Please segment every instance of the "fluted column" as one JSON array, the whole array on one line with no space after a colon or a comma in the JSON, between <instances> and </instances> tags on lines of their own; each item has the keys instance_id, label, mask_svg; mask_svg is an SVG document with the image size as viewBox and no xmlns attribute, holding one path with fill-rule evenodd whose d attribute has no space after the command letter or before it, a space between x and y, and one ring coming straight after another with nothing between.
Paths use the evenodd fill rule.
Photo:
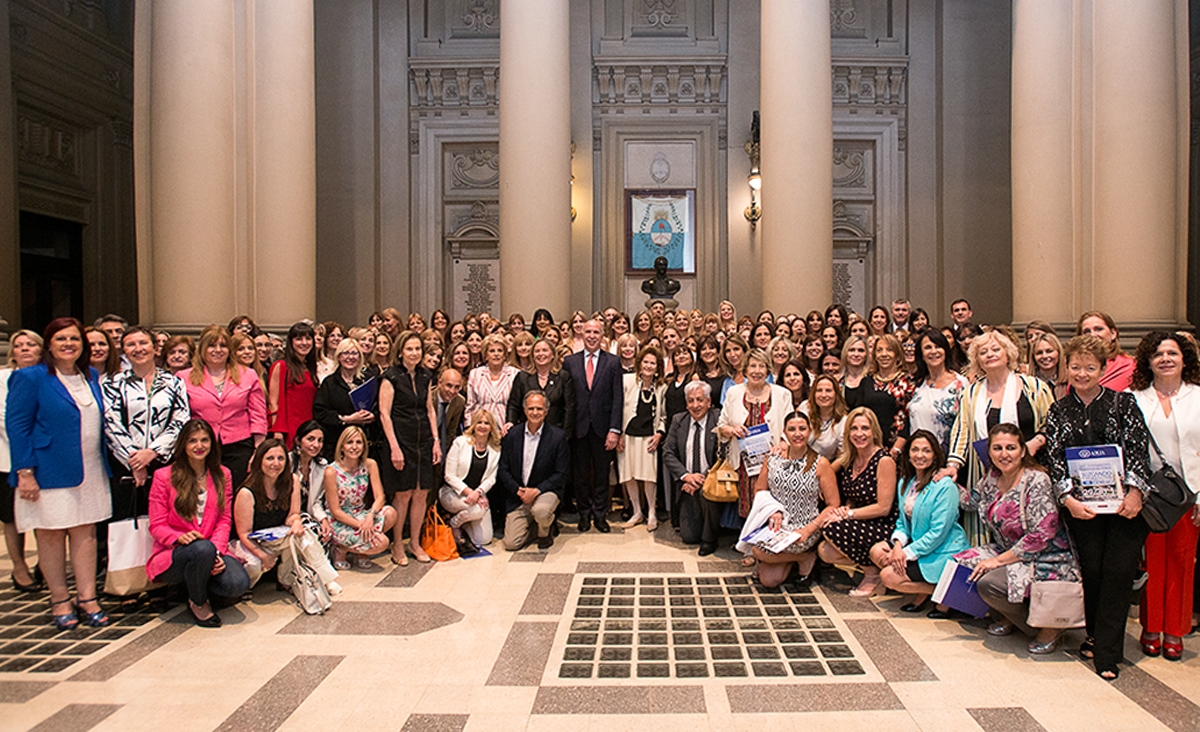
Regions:
<instances>
[{"instance_id":1,"label":"fluted column","mask_svg":"<svg viewBox=\"0 0 1200 732\"><path fill-rule=\"evenodd\" d=\"M832 301L832 105L829 9L828 0L761 0L761 190L763 217L759 225L761 233L763 306L777 311L822 306Z\"/></svg>"},{"instance_id":2,"label":"fluted column","mask_svg":"<svg viewBox=\"0 0 1200 732\"><path fill-rule=\"evenodd\" d=\"M500 282L500 318L517 311L529 317L537 307L545 307L560 318L568 315L570 300L570 142L569 9L567 0L524 0L501 3L499 124Z\"/></svg>"},{"instance_id":3,"label":"fluted column","mask_svg":"<svg viewBox=\"0 0 1200 732\"><path fill-rule=\"evenodd\" d=\"M234 261L235 197L234 184L235 142L234 23L232 2L159 2L153 6L150 60L149 160L141 162L150 166L150 234L152 243L153 316L156 323L173 328L196 328L228 315L235 300L235 285L229 269Z\"/></svg>"},{"instance_id":4,"label":"fluted column","mask_svg":"<svg viewBox=\"0 0 1200 732\"><path fill-rule=\"evenodd\" d=\"M1094 257L1091 277L1094 284L1093 307L1110 312L1119 321L1138 327L1178 323L1184 313L1186 254L1186 155L1187 127L1180 128L1181 112L1188 110L1186 86L1179 84L1180 74L1187 79L1187 50L1176 31L1186 29L1186 14L1179 12L1184 0L1107 0L1093 3L1094 21Z\"/></svg>"},{"instance_id":5,"label":"fluted column","mask_svg":"<svg viewBox=\"0 0 1200 732\"><path fill-rule=\"evenodd\" d=\"M253 197L253 226L252 251L254 270L252 301L257 322L269 327L285 327L302 317L315 317L316 263L315 83L314 79L313 0L260 0L254 3L253 68L253 146L251 174Z\"/></svg>"},{"instance_id":6,"label":"fluted column","mask_svg":"<svg viewBox=\"0 0 1200 732\"><path fill-rule=\"evenodd\" d=\"M1012 145L1013 311L1015 323L1040 319L1063 325L1073 322L1078 311L1074 281L1078 172L1074 163L1076 132L1073 74L1074 42L1074 0L1016 0L1013 6L1012 99Z\"/></svg>"}]
</instances>

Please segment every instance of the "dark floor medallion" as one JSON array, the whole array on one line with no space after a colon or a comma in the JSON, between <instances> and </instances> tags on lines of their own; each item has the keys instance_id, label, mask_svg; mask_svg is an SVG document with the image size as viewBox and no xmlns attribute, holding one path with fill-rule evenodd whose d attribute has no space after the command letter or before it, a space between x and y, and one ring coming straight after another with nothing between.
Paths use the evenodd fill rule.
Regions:
<instances>
[{"instance_id":1,"label":"dark floor medallion","mask_svg":"<svg viewBox=\"0 0 1200 732\"><path fill-rule=\"evenodd\" d=\"M816 597L807 590L766 589L743 576L646 576L634 577L584 576L575 600L558 676L563 679L740 678L775 678L858 675L866 673Z\"/></svg>"}]
</instances>

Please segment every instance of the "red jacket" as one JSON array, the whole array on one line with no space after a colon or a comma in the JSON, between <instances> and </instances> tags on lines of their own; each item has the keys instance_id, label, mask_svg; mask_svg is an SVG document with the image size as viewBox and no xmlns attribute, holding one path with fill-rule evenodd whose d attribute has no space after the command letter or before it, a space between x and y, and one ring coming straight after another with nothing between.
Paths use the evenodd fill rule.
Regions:
<instances>
[{"instance_id":1,"label":"red jacket","mask_svg":"<svg viewBox=\"0 0 1200 732\"><path fill-rule=\"evenodd\" d=\"M146 566L148 578L152 581L171 566L173 550L179 537L192 531L198 531L205 538L211 541L221 555L225 554L230 534L233 507L231 483L232 479L229 469L222 467L225 480L225 497L223 510L218 511L216 490L212 477L208 475L206 505L201 522L183 519L175 509L176 491L171 482L171 466L158 469L154 474L149 496L149 528L154 541L152 552Z\"/></svg>"}]
</instances>

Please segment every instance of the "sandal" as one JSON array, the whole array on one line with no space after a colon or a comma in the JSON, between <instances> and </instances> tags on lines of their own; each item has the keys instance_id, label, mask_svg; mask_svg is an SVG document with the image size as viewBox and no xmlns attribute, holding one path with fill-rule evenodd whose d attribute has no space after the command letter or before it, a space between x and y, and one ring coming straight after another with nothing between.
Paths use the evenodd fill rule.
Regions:
<instances>
[{"instance_id":1,"label":"sandal","mask_svg":"<svg viewBox=\"0 0 1200 732\"><path fill-rule=\"evenodd\" d=\"M1119 675L1119 670L1116 666L1097 670L1097 675L1107 681L1114 681L1118 679Z\"/></svg>"},{"instance_id":2,"label":"sandal","mask_svg":"<svg viewBox=\"0 0 1200 732\"><path fill-rule=\"evenodd\" d=\"M97 602L97 597L87 599L81 599L77 598L75 603L76 607L84 616L84 621L88 626L96 628L108 627L110 620L102 608L92 612L88 612L81 607L83 604Z\"/></svg>"},{"instance_id":3,"label":"sandal","mask_svg":"<svg viewBox=\"0 0 1200 732\"><path fill-rule=\"evenodd\" d=\"M1164 640L1162 648L1162 657L1169 661L1178 661L1182 660L1183 647L1181 638L1179 643Z\"/></svg>"},{"instance_id":4,"label":"sandal","mask_svg":"<svg viewBox=\"0 0 1200 732\"><path fill-rule=\"evenodd\" d=\"M345 571L350 569L351 565L348 561L344 560L336 560L332 562L332 566L339 571Z\"/></svg>"},{"instance_id":5,"label":"sandal","mask_svg":"<svg viewBox=\"0 0 1200 732\"><path fill-rule=\"evenodd\" d=\"M987 633L992 636L1001 637L1010 635L1014 632L1014 627L1013 623L1007 620L992 622L987 629Z\"/></svg>"},{"instance_id":6,"label":"sandal","mask_svg":"<svg viewBox=\"0 0 1200 732\"><path fill-rule=\"evenodd\" d=\"M394 565L402 567L408 566L409 562L408 557L406 553L403 553L398 557L394 554L391 555L391 561Z\"/></svg>"},{"instance_id":7,"label":"sandal","mask_svg":"<svg viewBox=\"0 0 1200 732\"><path fill-rule=\"evenodd\" d=\"M751 555L747 555L742 557L740 561L740 566L746 568L754 567L756 563L756 559Z\"/></svg>"},{"instance_id":8,"label":"sandal","mask_svg":"<svg viewBox=\"0 0 1200 732\"><path fill-rule=\"evenodd\" d=\"M53 617L54 624L59 631L65 631L74 629L79 626L79 621L75 611L75 606L69 598L61 601L51 601L51 605L52 613L54 607L62 605L69 605L70 611L64 614L54 614Z\"/></svg>"},{"instance_id":9,"label":"sandal","mask_svg":"<svg viewBox=\"0 0 1200 732\"><path fill-rule=\"evenodd\" d=\"M1139 642L1144 655L1151 657L1158 657L1162 652L1162 639L1160 634L1150 634L1143 632L1139 638Z\"/></svg>"},{"instance_id":10,"label":"sandal","mask_svg":"<svg viewBox=\"0 0 1200 732\"><path fill-rule=\"evenodd\" d=\"M354 569L361 570L366 570L373 569L375 566L373 562L367 557L362 555L356 555L351 561L351 565Z\"/></svg>"},{"instance_id":11,"label":"sandal","mask_svg":"<svg viewBox=\"0 0 1200 732\"><path fill-rule=\"evenodd\" d=\"M1079 648L1079 654L1081 658L1088 659L1093 659L1095 655L1094 652L1094 644L1095 646L1094 638L1089 636L1081 644Z\"/></svg>"}]
</instances>

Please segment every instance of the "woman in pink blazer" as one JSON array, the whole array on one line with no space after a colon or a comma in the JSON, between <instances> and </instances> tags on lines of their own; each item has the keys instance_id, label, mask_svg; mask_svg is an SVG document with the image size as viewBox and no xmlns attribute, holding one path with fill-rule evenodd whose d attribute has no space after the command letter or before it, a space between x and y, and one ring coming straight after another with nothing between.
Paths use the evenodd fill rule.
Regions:
<instances>
[{"instance_id":1,"label":"woman in pink blazer","mask_svg":"<svg viewBox=\"0 0 1200 732\"><path fill-rule=\"evenodd\" d=\"M237 364L229 347L230 335L221 325L210 325L201 332L192 368L181 371L178 375L186 385L192 417L206 420L215 432L221 463L230 470L235 488L243 483L248 473L249 462L257 445L262 442L267 432L266 395L261 382L253 372Z\"/></svg>"},{"instance_id":2,"label":"woman in pink blazer","mask_svg":"<svg viewBox=\"0 0 1200 732\"><path fill-rule=\"evenodd\" d=\"M189 607L198 626L219 627L222 621L209 604L209 593L226 598L238 598L250 588L249 578L241 563L226 553L232 518L231 478L229 470L221 465L212 427L203 419L192 419L185 424L175 445L171 463L155 472L149 496L149 522L154 544L146 569L149 580L171 584L184 582L189 599Z\"/></svg>"}]
</instances>

